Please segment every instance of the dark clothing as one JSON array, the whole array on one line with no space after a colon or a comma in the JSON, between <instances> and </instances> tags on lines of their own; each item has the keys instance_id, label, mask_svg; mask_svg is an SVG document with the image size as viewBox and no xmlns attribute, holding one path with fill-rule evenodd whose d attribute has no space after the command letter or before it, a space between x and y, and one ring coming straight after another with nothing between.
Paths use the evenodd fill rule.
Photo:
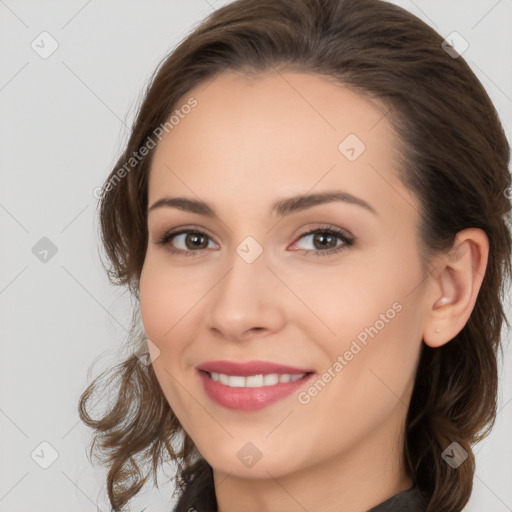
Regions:
<instances>
[{"instance_id":1,"label":"dark clothing","mask_svg":"<svg viewBox=\"0 0 512 512\"><path fill-rule=\"evenodd\" d=\"M367 511L368 512L425 512L427 506L428 500L419 490L417 487L414 486L409 489L400 492ZM194 511L199 512L213 512L218 510L214 491L210 490L210 494L198 507L197 497L182 496L179 502L173 510L173 512L181 511L182 512L190 512Z\"/></svg>"},{"instance_id":2,"label":"dark clothing","mask_svg":"<svg viewBox=\"0 0 512 512\"><path fill-rule=\"evenodd\" d=\"M409 489L399 492L385 501L367 511L369 512L425 512L428 500L424 497L417 487L414 486Z\"/></svg>"}]
</instances>

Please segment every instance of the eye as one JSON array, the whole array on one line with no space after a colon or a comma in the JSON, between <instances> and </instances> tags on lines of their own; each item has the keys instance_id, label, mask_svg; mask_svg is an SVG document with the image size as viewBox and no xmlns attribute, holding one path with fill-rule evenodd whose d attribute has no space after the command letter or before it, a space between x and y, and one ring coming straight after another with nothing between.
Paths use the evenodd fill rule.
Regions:
<instances>
[{"instance_id":1,"label":"eye","mask_svg":"<svg viewBox=\"0 0 512 512\"><path fill-rule=\"evenodd\" d=\"M354 238L346 234L346 232L338 228L328 227L323 227L305 232L298 240L307 239L313 245L313 249L303 249L307 253L311 253L317 256L331 255L352 246L354 242ZM294 248L297 244L297 241L294 245ZM341 244L337 242L341 240Z\"/></svg>"},{"instance_id":2,"label":"eye","mask_svg":"<svg viewBox=\"0 0 512 512\"><path fill-rule=\"evenodd\" d=\"M156 243L162 246L168 246L168 250L172 253L178 253L184 256L196 256L200 249L208 248L208 243L209 235L200 230L188 228L188 229L183 228L178 231L165 232Z\"/></svg>"}]
</instances>

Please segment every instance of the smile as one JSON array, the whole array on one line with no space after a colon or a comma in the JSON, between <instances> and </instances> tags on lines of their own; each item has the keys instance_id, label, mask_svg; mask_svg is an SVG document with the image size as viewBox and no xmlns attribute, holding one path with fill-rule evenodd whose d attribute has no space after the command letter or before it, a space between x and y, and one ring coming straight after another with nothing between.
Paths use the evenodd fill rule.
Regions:
<instances>
[{"instance_id":1,"label":"smile","mask_svg":"<svg viewBox=\"0 0 512 512\"><path fill-rule=\"evenodd\" d=\"M228 409L247 412L260 410L267 407L276 402L283 400L300 391L313 377L316 373L312 372L289 374L259 374L243 376L237 375L231 375L215 372L209 372L202 370L196 370L206 396L216 404Z\"/></svg>"},{"instance_id":2,"label":"smile","mask_svg":"<svg viewBox=\"0 0 512 512\"><path fill-rule=\"evenodd\" d=\"M279 383L283 383L294 382L304 377L307 373L297 374L276 374L278 373L262 375L262 374L247 376L235 376L214 372L208 373L208 376L214 381L230 387L248 387L252 388L259 387L273 386Z\"/></svg>"}]
</instances>

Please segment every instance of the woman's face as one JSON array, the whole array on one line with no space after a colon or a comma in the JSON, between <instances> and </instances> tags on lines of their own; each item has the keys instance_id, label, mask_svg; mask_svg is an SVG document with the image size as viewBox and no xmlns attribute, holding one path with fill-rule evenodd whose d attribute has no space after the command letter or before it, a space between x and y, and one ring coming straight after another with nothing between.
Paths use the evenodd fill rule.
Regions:
<instances>
[{"instance_id":1,"label":"woman's face","mask_svg":"<svg viewBox=\"0 0 512 512\"><path fill-rule=\"evenodd\" d=\"M394 466L420 352L425 311L426 283L419 255L417 199L399 182L394 154L394 136L383 109L358 94L314 75L285 72L250 77L228 72L190 91L176 107L182 115L156 147L149 180L148 246L140 283L141 311L157 378L173 411L206 460L217 472L250 478L276 477L333 460L349 462L356 473L358 460L373 461L377 470ZM294 367L296 379L303 371L314 372L291 383L272 384L287 371L274 368L248 368L248 375L278 373L277 377L213 380L197 368L213 361L244 362L261 361ZM189 210L183 202L177 207L161 199L182 198L206 203L214 214L208 215L197 206ZM339 199L291 201L274 210L273 205L293 197L336 193ZM191 97L198 101L194 108L180 109ZM158 243L170 230L182 233ZM224 374L235 376L236 370L224 366Z\"/></svg>"}]
</instances>

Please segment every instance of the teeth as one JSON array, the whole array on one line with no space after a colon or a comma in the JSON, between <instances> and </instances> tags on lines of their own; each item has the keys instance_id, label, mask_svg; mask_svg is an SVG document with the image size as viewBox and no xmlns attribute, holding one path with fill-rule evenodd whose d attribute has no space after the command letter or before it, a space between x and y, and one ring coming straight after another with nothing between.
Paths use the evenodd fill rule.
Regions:
<instances>
[{"instance_id":1,"label":"teeth","mask_svg":"<svg viewBox=\"0 0 512 512\"><path fill-rule=\"evenodd\" d=\"M280 374L254 375L245 377L243 376L231 376L215 372L211 372L210 375L211 379L215 381L231 387L254 387L271 386L280 383L294 382L300 379L306 375L305 373L301 374Z\"/></svg>"}]
</instances>

